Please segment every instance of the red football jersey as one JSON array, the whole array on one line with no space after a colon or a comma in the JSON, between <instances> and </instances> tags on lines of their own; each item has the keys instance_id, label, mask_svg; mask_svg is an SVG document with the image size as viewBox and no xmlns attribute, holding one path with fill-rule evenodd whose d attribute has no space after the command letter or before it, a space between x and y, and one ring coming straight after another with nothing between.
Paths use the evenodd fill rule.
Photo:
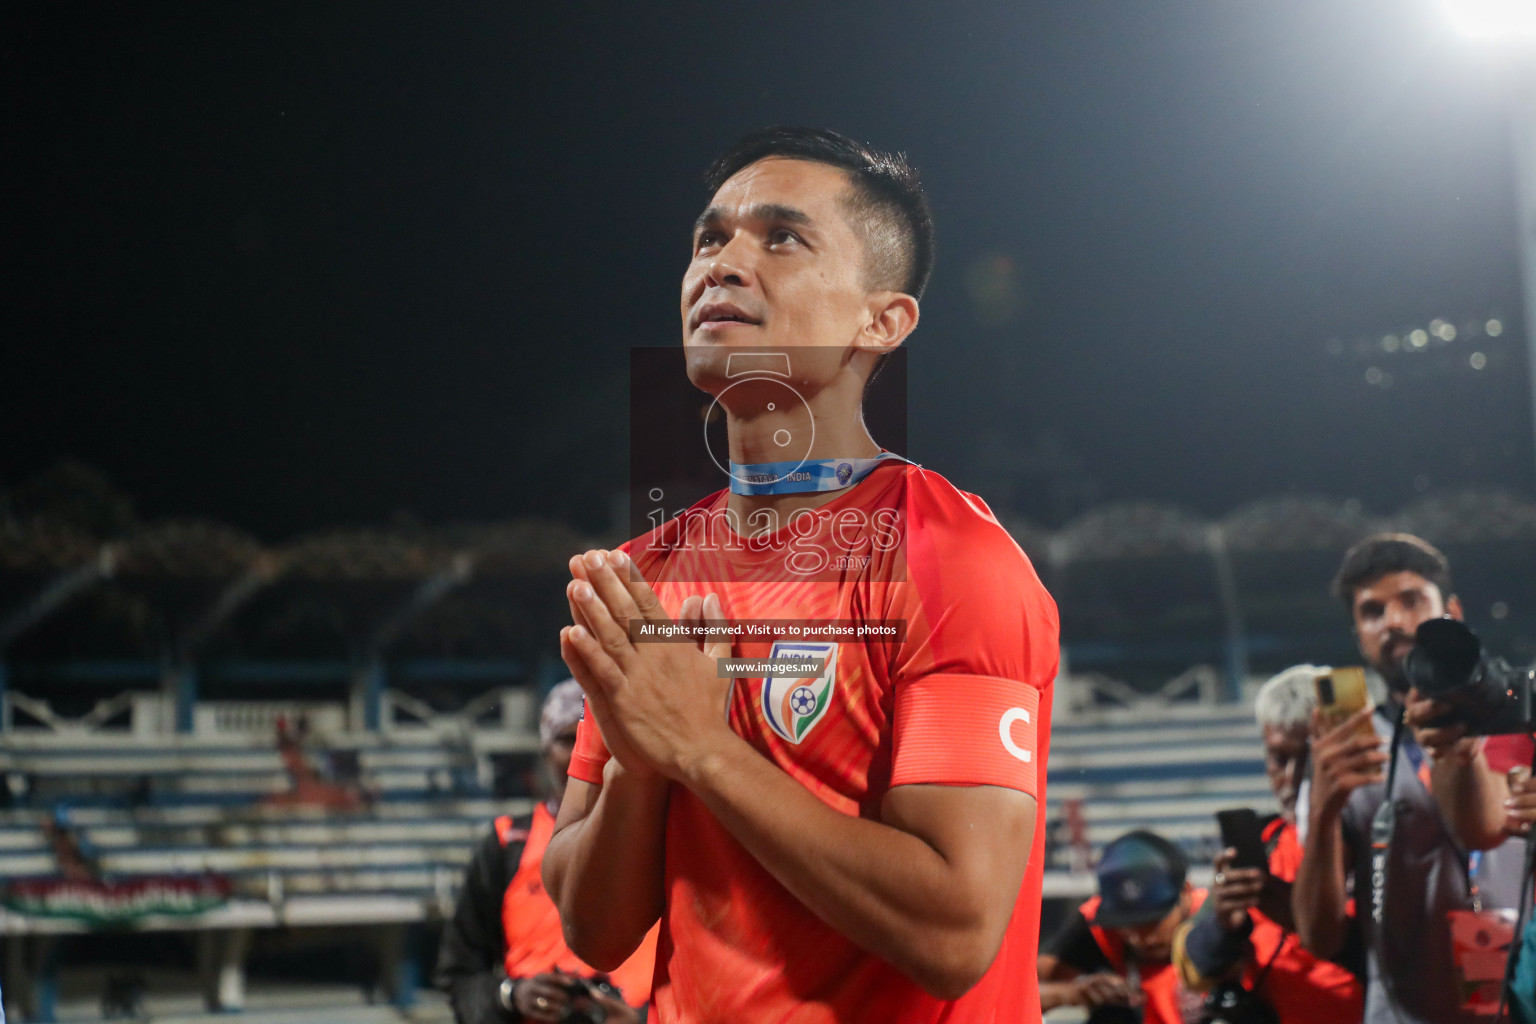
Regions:
<instances>
[{"instance_id":1,"label":"red football jersey","mask_svg":"<svg viewBox=\"0 0 1536 1024\"><path fill-rule=\"evenodd\" d=\"M766 619L906 620L905 641L735 642L733 657L804 656L823 661L816 677L737 679L728 716L735 731L824 802L846 814L877 818L887 790L902 784L1001 785L1034 795L1038 810L1028 866L1000 952L980 982L957 1001L936 1000L893 966L850 942L789 893L728 833L688 789L674 784L669 798L665 859L666 903L652 995L658 1020L667 1024L876 1021L909 1024L1040 1020L1036 969L1044 842L1043 812L1052 687L1059 656L1057 610L1024 554L982 502L920 467L891 462L816 510L803 523L745 551L718 544L718 521L686 513L627 546L630 555L674 616L687 595L716 593L731 621ZM581 723L570 775L599 786L608 753L590 716ZM727 495L723 491L695 505L691 513L724 509Z\"/></svg>"}]
</instances>

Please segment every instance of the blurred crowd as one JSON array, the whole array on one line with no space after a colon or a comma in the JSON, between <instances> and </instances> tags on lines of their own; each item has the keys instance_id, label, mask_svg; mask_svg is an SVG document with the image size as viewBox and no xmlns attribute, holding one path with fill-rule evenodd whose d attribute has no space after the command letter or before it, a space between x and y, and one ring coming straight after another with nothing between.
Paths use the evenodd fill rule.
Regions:
<instances>
[{"instance_id":1,"label":"blurred crowd","mask_svg":"<svg viewBox=\"0 0 1536 1024\"><path fill-rule=\"evenodd\" d=\"M1536 1022L1536 956L1531 929L1520 930L1531 898L1524 838L1536 816L1530 707L1518 691L1520 676L1472 646L1462 664L1435 661L1425 650L1436 630L1463 618L1448 562L1440 551L1412 534L1381 534L1356 544L1345 556L1333 585L1350 618L1363 662L1385 684L1378 696L1341 709L1326 666L1296 665L1265 683L1254 705L1278 813L1264 818L1240 808L1218 814L1224 847L1214 860L1211 887L1194 886L1181 848L1149 831L1132 831L1105 846L1096 868L1097 891L1045 945L1039 961L1043 1007L1080 1006L1093 1022L1344 1022L1459 1024L1498 1018Z\"/></svg>"}]
</instances>

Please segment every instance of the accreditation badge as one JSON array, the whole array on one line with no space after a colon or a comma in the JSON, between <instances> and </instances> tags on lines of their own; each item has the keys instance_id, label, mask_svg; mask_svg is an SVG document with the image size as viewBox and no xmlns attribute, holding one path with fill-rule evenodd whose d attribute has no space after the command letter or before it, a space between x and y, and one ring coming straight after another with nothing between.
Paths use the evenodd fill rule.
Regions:
<instances>
[{"instance_id":1,"label":"accreditation badge","mask_svg":"<svg viewBox=\"0 0 1536 1024\"><path fill-rule=\"evenodd\" d=\"M1515 936L1516 911L1512 909L1486 909L1482 910L1454 910L1446 913L1452 939L1454 964L1460 985L1459 991L1464 1011L1492 1018L1497 1014L1507 961Z\"/></svg>"}]
</instances>

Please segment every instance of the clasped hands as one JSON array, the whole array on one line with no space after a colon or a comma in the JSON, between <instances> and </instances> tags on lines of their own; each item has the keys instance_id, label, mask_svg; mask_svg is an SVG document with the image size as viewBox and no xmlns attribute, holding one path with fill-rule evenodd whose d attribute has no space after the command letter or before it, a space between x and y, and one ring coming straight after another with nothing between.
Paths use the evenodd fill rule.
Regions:
<instances>
[{"instance_id":1,"label":"clasped hands","mask_svg":"<svg viewBox=\"0 0 1536 1024\"><path fill-rule=\"evenodd\" d=\"M716 659L731 656L730 640L708 642L634 641L628 626L634 620L672 623L654 592L623 551L590 550L570 560L572 579L566 588L573 624L560 630L561 657L585 692L588 705L610 753L631 776L681 780L709 754L739 740L728 724L727 711L733 680L717 677ZM701 628L708 624L723 624L724 613L717 595L686 597L679 611L677 625Z\"/></svg>"}]
</instances>

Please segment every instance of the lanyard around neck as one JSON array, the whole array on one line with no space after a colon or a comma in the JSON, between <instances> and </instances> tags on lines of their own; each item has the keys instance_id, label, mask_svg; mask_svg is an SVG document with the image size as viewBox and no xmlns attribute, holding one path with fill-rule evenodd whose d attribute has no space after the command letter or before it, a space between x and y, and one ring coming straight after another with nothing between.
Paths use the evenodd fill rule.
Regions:
<instances>
[{"instance_id":1,"label":"lanyard around neck","mask_svg":"<svg viewBox=\"0 0 1536 1024\"><path fill-rule=\"evenodd\" d=\"M823 492L838 490L856 485L882 462L893 459L908 461L893 452L883 452L872 458L804 460L753 464L730 463L730 491L739 495L772 495Z\"/></svg>"}]
</instances>

